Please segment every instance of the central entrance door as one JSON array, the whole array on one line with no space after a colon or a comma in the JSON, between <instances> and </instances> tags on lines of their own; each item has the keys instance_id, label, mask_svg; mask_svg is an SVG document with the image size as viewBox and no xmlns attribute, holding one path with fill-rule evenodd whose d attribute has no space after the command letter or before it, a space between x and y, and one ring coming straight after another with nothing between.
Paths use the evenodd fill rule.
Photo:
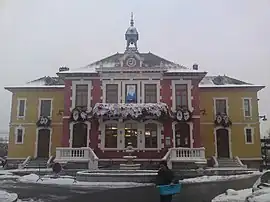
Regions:
<instances>
[{"instance_id":1,"label":"central entrance door","mask_svg":"<svg viewBox=\"0 0 270 202\"><path fill-rule=\"evenodd\" d=\"M217 130L216 131L217 148L217 157L220 158L230 158L229 140L229 134L227 129L219 129Z\"/></svg>"},{"instance_id":2,"label":"central entrance door","mask_svg":"<svg viewBox=\"0 0 270 202\"><path fill-rule=\"evenodd\" d=\"M49 158L50 138L50 130L48 129L40 129L38 132L38 142L37 149L38 147L37 152L37 158Z\"/></svg>"},{"instance_id":3,"label":"central entrance door","mask_svg":"<svg viewBox=\"0 0 270 202\"><path fill-rule=\"evenodd\" d=\"M83 147L87 147L87 124L79 122L79 123L74 124L73 127L73 136L72 147L77 148Z\"/></svg>"},{"instance_id":4,"label":"central entrance door","mask_svg":"<svg viewBox=\"0 0 270 202\"><path fill-rule=\"evenodd\" d=\"M177 123L175 126L175 147L185 147L190 148L190 128L189 124L183 123Z\"/></svg>"}]
</instances>

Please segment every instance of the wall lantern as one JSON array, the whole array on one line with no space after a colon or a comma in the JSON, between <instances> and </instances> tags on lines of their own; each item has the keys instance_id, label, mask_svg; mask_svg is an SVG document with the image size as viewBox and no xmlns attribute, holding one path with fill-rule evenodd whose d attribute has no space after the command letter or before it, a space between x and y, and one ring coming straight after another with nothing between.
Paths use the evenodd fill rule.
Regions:
<instances>
[{"instance_id":1,"label":"wall lantern","mask_svg":"<svg viewBox=\"0 0 270 202\"><path fill-rule=\"evenodd\" d=\"M206 110L204 109L200 109L200 112L203 116L206 115Z\"/></svg>"},{"instance_id":2,"label":"wall lantern","mask_svg":"<svg viewBox=\"0 0 270 202\"><path fill-rule=\"evenodd\" d=\"M267 121L266 115L263 115L261 116L258 117L263 121Z\"/></svg>"}]
</instances>

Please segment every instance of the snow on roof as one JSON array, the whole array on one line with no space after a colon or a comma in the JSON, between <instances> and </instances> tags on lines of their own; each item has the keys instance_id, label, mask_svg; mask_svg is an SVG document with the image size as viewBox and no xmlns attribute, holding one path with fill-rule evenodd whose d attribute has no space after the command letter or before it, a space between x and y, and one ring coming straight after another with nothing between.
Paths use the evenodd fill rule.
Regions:
<instances>
[{"instance_id":1,"label":"snow on roof","mask_svg":"<svg viewBox=\"0 0 270 202\"><path fill-rule=\"evenodd\" d=\"M144 53L132 52L131 54L136 58L138 58L142 63L140 69L147 70L148 69L155 70L161 70L169 73L188 72L201 72L203 71L194 70L170 61L165 59L150 52L148 53ZM67 74L72 73L96 73L100 71L105 71L107 67L108 69L106 70L113 71L114 69L119 71L120 65L127 56L128 58L130 53L117 53L112 55L111 55L100 60L92 63L83 67L71 70L60 72L59 73ZM134 69L138 70L139 68L134 67L134 68L129 69ZM129 70L128 68L123 68L123 70Z\"/></svg>"},{"instance_id":2,"label":"snow on roof","mask_svg":"<svg viewBox=\"0 0 270 202\"><path fill-rule=\"evenodd\" d=\"M222 76L218 75L220 76L205 76L202 80L199 85L200 88L240 88L248 88L252 87L257 88L263 88L266 86L260 85L254 85L250 83L247 83L243 81L233 78L226 76Z\"/></svg>"},{"instance_id":3,"label":"snow on roof","mask_svg":"<svg viewBox=\"0 0 270 202\"><path fill-rule=\"evenodd\" d=\"M64 88L64 80L59 77L53 77L45 76L40 78L39 78L35 80L25 83L27 84L19 85L6 86L3 88L7 89L24 88L30 88L28 89L37 88Z\"/></svg>"}]
</instances>

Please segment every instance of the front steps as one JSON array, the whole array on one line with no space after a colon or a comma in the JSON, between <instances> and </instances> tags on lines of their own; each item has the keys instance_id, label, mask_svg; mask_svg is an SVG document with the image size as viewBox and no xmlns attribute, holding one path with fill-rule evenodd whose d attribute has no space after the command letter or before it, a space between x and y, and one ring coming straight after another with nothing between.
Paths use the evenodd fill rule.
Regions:
<instances>
[{"instance_id":1,"label":"front steps","mask_svg":"<svg viewBox=\"0 0 270 202\"><path fill-rule=\"evenodd\" d=\"M28 169L31 168L47 168L47 163L48 159L46 158L35 158L37 159L32 159L28 162L24 168Z\"/></svg>"},{"instance_id":2,"label":"front steps","mask_svg":"<svg viewBox=\"0 0 270 202\"><path fill-rule=\"evenodd\" d=\"M233 158L234 159L226 158L217 158L218 166L216 167L223 168L239 168L244 167L244 166L240 164L240 163L237 159Z\"/></svg>"}]
</instances>

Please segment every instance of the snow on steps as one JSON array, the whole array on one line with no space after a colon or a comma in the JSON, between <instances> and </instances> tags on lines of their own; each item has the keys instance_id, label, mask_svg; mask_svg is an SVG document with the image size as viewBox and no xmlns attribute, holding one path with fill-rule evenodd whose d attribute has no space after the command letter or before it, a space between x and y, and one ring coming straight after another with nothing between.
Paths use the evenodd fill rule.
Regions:
<instances>
[{"instance_id":1,"label":"snow on steps","mask_svg":"<svg viewBox=\"0 0 270 202\"><path fill-rule=\"evenodd\" d=\"M224 167L222 168L227 167L235 167L233 168L238 167L243 167L239 162L237 159L223 158L218 158L217 160L218 164L218 167Z\"/></svg>"}]
</instances>

